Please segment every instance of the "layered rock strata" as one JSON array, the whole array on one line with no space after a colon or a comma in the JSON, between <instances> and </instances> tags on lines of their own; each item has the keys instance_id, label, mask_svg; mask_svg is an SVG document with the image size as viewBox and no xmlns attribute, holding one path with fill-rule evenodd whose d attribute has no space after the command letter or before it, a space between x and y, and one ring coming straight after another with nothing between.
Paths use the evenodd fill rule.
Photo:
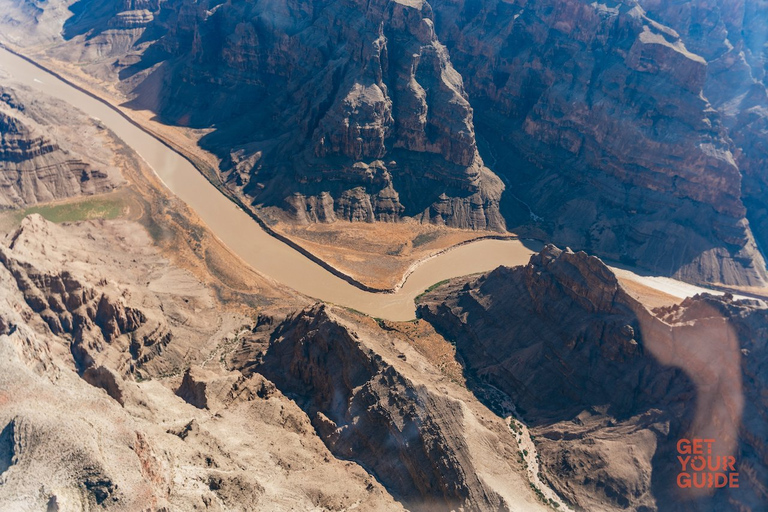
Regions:
<instances>
[{"instance_id":1,"label":"layered rock strata","mask_svg":"<svg viewBox=\"0 0 768 512\"><path fill-rule=\"evenodd\" d=\"M694 2L683 8L654 0L587 3L580 0L523 2L356 2L293 1L278 9L261 3L119 2L104 4L83 0L72 6L74 14L60 18L66 40L45 50L56 58L75 61L92 76L118 86L137 108L154 110L164 122L205 130L201 145L219 155L226 185L253 206L274 206L297 222L394 221L405 216L458 227L526 230L559 243L691 281L760 286L766 283L765 261L758 248L766 243L763 156L765 89L759 1ZM9 0L8 30L27 22L44 41L60 5L49 5L37 15Z\"/></svg>"},{"instance_id":2,"label":"layered rock strata","mask_svg":"<svg viewBox=\"0 0 768 512\"><path fill-rule=\"evenodd\" d=\"M106 172L94 167L78 155L72 154L44 135L40 127L32 128L36 123L25 114L25 107L11 90L0 88L0 160L0 208L19 208L60 199L105 192L114 188L117 181Z\"/></svg>"},{"instance_id":3,"label":"layered rock strata","mask_svg":"<svg viewBox=\"0 0 768 512\"><path fill-rule=\"evenodd\" d=\"M165 121L197 128L216 126L216 130L201 140L201 145L220 156L226 183L254 205L279 206L300 222L365 221L396 221L405 216L456 227L500 230L505 226L497 208L504 184L486 168L477 150L472 115L460 75L453 68L447 51L434 34L431 7L425 2L378 1L373 3L298 1L287 4L281 12L246 2L220 3L165 2L157 9L155 27L163 33L138 61L120 74L127 83L141 83L132 90L135 105L155 108Z\"/></svg>"},{"instance_id":4,"label":"layered rock strata","mask_svg":"<svg viewBox=\"0 0 768 512\"><path fill-rule=\"evenodd\" d=\"M759 440L768 427L762 402L766 384L756 369L766 357L766 304L758 301L735 301L732 297L696 296L676 306L651 312L630 296L600 259L548 246L525 267L500 268L479 277L457 279L423 297L418 312L455 343L468 374L472 376L478 391L489 384L507 394L535 436L545 479L572 504L588 510L719 510L739 506L754 510L766 507L765 488L760 479L768 470L763 459L766 446ZM733 456L741 479L739 487L704 493L680 489L675 482L680 469L675 445L680 438L716 438L716 454Z\"/></svg>"},{"instance_id":5,"label":"layered rock strata","mask_svg":"<svg viewBox=\"0 0 768 512\"><path fill-rule=\"evenodd\" d=\"M708 76L713 66L703 52L633 2L586 3L582 1L490 2L434 1L436 32L451 53L454 65L465 78L465 86L475 110L475 122L493 169L507 178L517 199L510 198L506 211L512 226L529 223L532 214L555 242L690 280L758 285L766 283L765 262L756 246L745 205L748 171L733 141L738 138L709 99ZM661 3L674 12L677 4Z\"/></svg>"}]
</instances>

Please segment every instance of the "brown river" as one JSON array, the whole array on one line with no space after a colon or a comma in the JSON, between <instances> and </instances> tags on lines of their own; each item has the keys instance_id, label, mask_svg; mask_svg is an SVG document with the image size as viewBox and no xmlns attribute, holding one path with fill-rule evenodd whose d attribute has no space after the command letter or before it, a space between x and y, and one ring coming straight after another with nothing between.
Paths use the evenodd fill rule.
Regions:
<instances>
[{"instance_id":1,"label":"brown river","mask_svg":"<svg viewBox=\"0 0 768 512\"><path fill-rule=\"evenodd\" d=\"M99 120L139 154L173 193L195 210L216 236L245 261L260 272L306 295L332 303L353 308L373 316L393 320L409 320L415 317L414 298L432 284L446 279L490 270L500 265L514 266L527 263L532 251L516 240L482 240L458 247L425 261L415 269L398 292L390 294L366 292L335 276L311 260L265 232L259 225L220 192L187 160L154 137L128 121L111 106L84 93L23 59L0 47L0 68L10 75L12 80L67 102ZM679 297L685 297L704 290L700 288L667 278L639 276L623 269L620 275Z\"/></svg>"}]
</instances>

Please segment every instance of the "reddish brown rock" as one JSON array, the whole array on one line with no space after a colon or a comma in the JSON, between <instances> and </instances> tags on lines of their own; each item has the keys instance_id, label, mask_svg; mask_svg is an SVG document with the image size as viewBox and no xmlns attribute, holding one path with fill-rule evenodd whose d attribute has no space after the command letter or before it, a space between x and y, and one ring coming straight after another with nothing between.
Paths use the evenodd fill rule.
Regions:
<instances>
[{"instance_id":1,"label":"reddish brown rock","mask_svg":"<svg viewBox=\"0 0 768 512\"><path fill-rule=\"evenodd\" d=\"M473 389L483 397L494 389L505 392L532 430L542 462L543 477L570 503L587 510L755 510L767 507L763 480L768 471L765 442L760 441L768 426L763 410L768 383L758 370L768 356L767 306L763 302L699 295L670 308L649 311L626 292L611 271L596 257L548 246L527 265L514 268L501 267L483 276L455 279L420 298L419 313L455 343ZM716 453L736 457L740 487L705 493L682 491L675 483L680 468L675 445L680 438L716 438Z\"/></svg>"},{"instance_id":2,"label":"reddish brown rock","mask_svg":"<svg viewBox=\"0 0 768 512\"><path fill-rule=\"evenodd\" d=\"M510 226L536 224L548 231L555 242L687 279L761 285L766 281L765 264L753 240L742 198L742 172L724 121L702 93L707 83L708 60L692 51L675 31L648 16L633 2L589 3L578 0L559 1L469 2L435 0L436 31L465 80L465 86L475 110L475 123L493 170L507 179L509 189L517 195L503 207ZM672 11L679 4L665 3Z\"/></svg>"}]
</instances>

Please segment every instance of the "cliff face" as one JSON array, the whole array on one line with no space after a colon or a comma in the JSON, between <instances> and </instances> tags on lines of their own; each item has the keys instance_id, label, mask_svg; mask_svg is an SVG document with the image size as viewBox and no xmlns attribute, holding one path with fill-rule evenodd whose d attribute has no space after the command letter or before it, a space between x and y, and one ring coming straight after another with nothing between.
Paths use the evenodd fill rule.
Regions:
<instances>
[{"instance_id":1,"label":"cliff face","mask_svg":"<svg viewBox=\"0 0 768 512\"><path fill-rule=\"evenodd\" d=\"M765 304L757 301L736 301L728 297L697 296L671 308L650 312L626 293L609 269L596 258L548 246L525 267L498 269L481 277L457 279L423 297L419 307L420 314L455 342L468 374L474 376L477 387L491 384L509 396L535 435L545 478L570 502L588 510L632 509L637 510L720 510L737 504L757 510L766 506L762 476L768 471L764 461L765 447L760 439L768 429L761 402L767 385L756 370L765 358ZM720 453L736 456L741 486L704 496L680 490L675 484L678 468L675 445L679 438L703 436L716 439Z\"/></svg>"},{"instance_id":2,"label":"cliff face","mask_svg":"<svg viewBox=\"0 0 768 512\"><path fill-rule=\"evenodd\" d=\"M425 2L324 2L295 0L277 9L268 3L166 1L155 15L164 34L144 54L141 61L123 71L123 78L159 61L165 62L135 89L136 104L152 105L166 121L193 127L217 127L201 144L223 158L222 167L228 184L256 204L283 207L301 222L331 222L337 218L356 221L395 221L403 216L472 229L501 229L504 225L497 208L503 185L484 165L477 151L472 116L460 75L453 69L448 53L434 35L431 7Z\"/></svg>"},{"instance_id":3,"label":"cliff face","mask_svg":"<svg viewBox=\"0 0 768 512\"><path fill-rule=\"evenodd\" d=\"M17 208L69 197L105 192L113 188L116 180L107 173L95 168L79 157L64 150L57 144L44 136L39 128L31 129L36 124L25 115L25 107L11 91L0 87L0 208Z\"/></svg>"},{"instance_id":4,"label":"cliff face","mask_svg":"<svg viewBox=\"0 0 768 512\"><path fill-rule=\"evenodd\" d=\"M396 220L404 216L460 227L531 230L555 242L687 280L761 286L768 278L758 245L768 245L765 170L765 62L761 26L765 8L757 1L669 3L652 0L592 3L581 0L495 1L436 0L432 2L294 0L278 6L270 2L103 1L79 0L62 20L65 41L47 48L50 55L83 64L86 71L122 89L138 108L152 109L166 122L210 131L199 143L219 156L226 185L254 205L277 206L300 222ZM36 9L6 0L12 7L5 23L15 35L19 24L29 23L44 41L62 1Z\"/></svg>"},{"instance_id":5,"label":"cliff face","mask_svg":"<svg viewBox=\"0 0 768 512\"><path fill-rule=\"evenodd\" d=\"M399 354L395 363L389 350L381 349L392 343L380 328L372 331L343 319L324 305L318 305L288 318L262 335L260 342L247 341L233 363L247 374L256 371L272 381L280 391L293 398L309 416L315 429L333 454L342 459L354 460L366 468L398 499L410 510L437 511L462 507L474 510L494 510L536 506L528 496L510 494L508 486L521 485L512 466L517 447L503 423L489 424L445 387L438 392L429 383L429 370L418 376L410 372L424 364L419 360L405 364L406 356ZM490 476L494 472L507 475L500 481ZM487 447L478 447L479 438Z\"/></svg>"},{"instance_id":6,"label":"cliff face","mask_svg":"<svg viewBox=\"0 0 768 512\"><path fill-rule=\"evenodd\" d=\"M768 59L765 49L766 39L764 26L768 13L768 6L763 2L748 0L728 0L724 1L698 0L677 6L664 2L644 0L640 2L652 17L676 30L688 48L705 58L708 63L703 92L720 115L736 148L735 159L743 175L742 197L752 229L762 248L768 247L768 207L765 200L768 182L765 162L768 158L768 79L766 75Z\"/></svg>"},{"instance_id":7,"label":"cliff face","mask_svg":"<svg viewBox=\"0 0 768 512\"><path fill-rule=\"evenodd\" d=\"M7 510L141 510L240 510L341 509L356 504L365 510L401 510L385 489L356 464L335 459L316 435L305 413L258 374L247 378L216 365L220 344L231 341L246 318L223 311L206 286L159 255L140 226L125 222L71 224L61 228L37 216L29 216L18 231L0 241L0 441L0 505ZM184 382L199 393L184 393ZM286 305L296 298L283 297ZM180 377L190 365L185 381Z\"/></svg>"},{"instance_id":8,"label":"cliff face","mask_svg":"<svg viewBox=\"0 0 768 512\"><path fill-rule=\"evenodd\" d=\"M765 281L765 269L745 219L741 175L727 128L702 91L707 82L708 60L687 47L676 32L646 15L634 2L589 3L580 1L492 2L477 3L435 0L436 30L465 79L480 137L486 139L487 157L494 171L506 177L519 200L528 204L509 226L528 223L528 207L556 242L683 277L706 276L704 280L760 284Z\"/></svg>"}]
</instances>

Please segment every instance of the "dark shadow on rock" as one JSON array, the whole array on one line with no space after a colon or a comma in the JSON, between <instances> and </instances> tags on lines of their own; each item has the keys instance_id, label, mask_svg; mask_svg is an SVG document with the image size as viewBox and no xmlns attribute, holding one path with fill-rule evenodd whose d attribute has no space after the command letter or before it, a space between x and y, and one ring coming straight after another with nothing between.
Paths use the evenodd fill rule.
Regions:
<instances>
[{"instance_id":1,"label":"dark shadow on rock","mask_svg":"<svg viewBox=\"0 0 768 512\"><path fill-rule=\"evenodd\" d=\"M510 230L523 234L534 233L560 246L565 246L646 270L656 275L675 276L691 282L729 282L733 284L758 284L764 272L753 267L748 255L739 253L748 236L739 219L718 212L711 206L662 192L629 185L596 169L591 168L564 150L542 146L538 148L536 165L515 149L531 142L521 140L521 135L512 128L505 134L479 120L478 125L479 140L486 141L480 147L492 147L495 152L493 158L486 156L484 160L494 162L493 170L503 178L507 189L502 196L501 211ZM494 115L476 107L477 118ZM723 266L722 261L734 261L734 268ZM506 126L515 122L508 120L498 126ZM717 250L717 257L706 255Z\"/></svg>"},{"instance_id":2,"label":"dark shadow on rock","mask_svg":"<svg viewBox=\"0 0 768 512\"><path fill-rule=\"evenodd\" d=\"M15 420L12 420L4 427L0 433L0 476L14 464L14 434Z\"/></svg>"},{"instance_id":3,"label":"dark shadow on rock","mask_svg":"<svg viewBox=\"0 0 768 512\"><path fill-rule=\"evenodd\" d=\"M356 332L330 315L324 305L317 305L301 312L277 325L266 351L250 369L261 374L272 382L306 412L320 437L337 458L355 461L377 478L395 498L414 511L435 512L463 507L474 510L499 509L504 502L496 493L485 489L474 468L464 437L455 433L461 431L464 416L458 403L411 381L361 342Z\"/></svg>"},{"instance_id":4,"label":"dark shadow on rock","mask_svg":"<svg viewBox=\"0 0 768 512\"><path fill-rule=\"evenodd\" d=\"M108 28L109 20L113 18L119 11L120 2L107 2L95 0L78 0L68 7L73 15L67 19L63 26L62 35L65 40L69 40L80 35L87 35L88 38L92 38Z\"/></svg>"},{"instance_id":5,"label":"dark shadow on rock","mask_svg":"<svg viewBox=\"0 0 768 512\"><path fill-rule=\"evenodd\" d=\"M724 314L698 304L704 299L693 300L682 308L692 318L712 318L696 325L681 317L681 328L670 327L642 307L619 286L614 275L598 259L582 253L562 252L549 245L541 254L533 256L530 265L513 268L501 267L483 276L458 279L421 297L418 315L431 323L442 335L456 345L470 391L497 414L509 414L503 402L508 396L518 413L535 432L551 439L544 451L545 464L558 469L559 457L575 457L574 452L617 435L619 440L629 432L650 431L656 444L647 463L653 466L652 479L646 483L664 510L686 510L691 502L682 500L676 493L677 460L676 441L695 428L703 429L698 412L700 407L711 407L712 396L706 395L702 403L700 392L706 382L695 383L686 372L696 372L696 366L684 369L689 359L674 359L689 351L694 365L698 341L704 332L714 333L705 350L718 350L720 335L711 329L722 324ZM619 506L630 496L604 486L605 497ZM586 478L577 485L573 467L566 467L568 485L596 486ZM727 368L725 360L714 356L706 360L716 368ZM721 346L731 360L739 355L737 348ZM665 314L674 316L679 309L671 308ZM729 423L714 417L714 424ZM733 438L731 432L716 437Z\"/></svg>"}]
</instances>

